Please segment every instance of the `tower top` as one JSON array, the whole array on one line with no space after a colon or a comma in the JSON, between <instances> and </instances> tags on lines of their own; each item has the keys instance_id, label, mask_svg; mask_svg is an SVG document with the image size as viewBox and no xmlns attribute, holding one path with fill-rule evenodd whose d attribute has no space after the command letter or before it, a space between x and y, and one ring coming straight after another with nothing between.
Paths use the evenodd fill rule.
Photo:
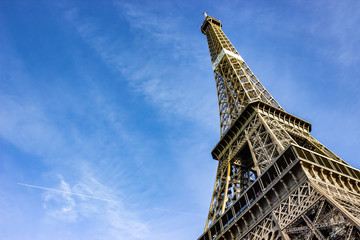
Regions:
<instances>
[{"instance_id":1,"label":"tower top","mask_svg":"<svg viewBox=\"0 0 360 240\"><path fill-rule=\"evenodd\" d=\"M220 133L222 137L228 129L235 121L243 109L249 104L253 102L260 101L282 110L280 106L255 76L230 41L222 31L222 25L220 21L212 17L206 15L205 19L201 27L201 31L207 38L212 65L213 70L214 72L218 95L220 120Z\"/></svg>"},{"instance_id":2,"label":"tower top","mask_svg":"<svg viewBox=\"0 0 360 240\"><path fill-rule=\"evenodd\" d=\"M205 11L204 12L205 19L201 27L201 29L202 33L206 35L206 29L210 22L211 23L212 23L220 27L221 28L222 26L221 21L214 18L210 16L209 17Z\"/></svg>"}]
</instances>

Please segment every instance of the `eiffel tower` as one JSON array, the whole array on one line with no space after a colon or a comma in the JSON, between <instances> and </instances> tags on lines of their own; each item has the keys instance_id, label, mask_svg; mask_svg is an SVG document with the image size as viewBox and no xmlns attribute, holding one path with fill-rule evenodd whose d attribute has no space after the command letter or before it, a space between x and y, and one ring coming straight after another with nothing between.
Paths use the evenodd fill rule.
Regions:
<instances>
[{"instance_id":1,"label":"eiffel tower","mask_svg":"<svg viewBox=\"0 0 360 240\"><path fill-rule=\"evenodd\" d=\"M223 32L221 21L205 14L205 19L200 29L207 38L215 79L218 97L220 118L220 140L212 151L212 157L218 161L218 165L212 198L204 232L197 240L260 239L269 240L290 239L360 239L360 171L352 167L310 135L311 124L285 111L258 80Z\"/></svg>"}]
</instances>

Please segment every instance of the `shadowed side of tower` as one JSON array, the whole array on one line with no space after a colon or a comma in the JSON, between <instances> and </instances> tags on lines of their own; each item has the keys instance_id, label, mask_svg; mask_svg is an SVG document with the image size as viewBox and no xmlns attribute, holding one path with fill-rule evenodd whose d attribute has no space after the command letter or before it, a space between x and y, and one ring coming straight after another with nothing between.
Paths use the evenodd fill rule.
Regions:
<instances>
[{"instance_id":1,"label":"shadowed side of tower","mask_svg":"<svg viewBox=\"0 0 360 240\"><path fill-rule=\"evenodd\" d=\"M219 161L214 188L204 233L198 240L223 239L360 239L360 171L350 166L310 135L311 124L284 111L255 76L223 32L221 21L206 15L201 28L202 33L206 35L218 94L220 122L220 140L212 151L213 158Z\"/></svg>"}]
</instances>

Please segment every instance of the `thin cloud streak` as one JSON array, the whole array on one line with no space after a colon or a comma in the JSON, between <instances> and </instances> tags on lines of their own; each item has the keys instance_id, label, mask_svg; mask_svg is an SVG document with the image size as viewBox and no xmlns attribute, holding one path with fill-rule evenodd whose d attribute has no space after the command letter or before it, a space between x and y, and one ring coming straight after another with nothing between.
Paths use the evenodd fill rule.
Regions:
<instances>
[{"instance_id":1,"label":"thin cloud streak","mask_svg":"<svg viewBox=\"0 0 360 240\"><path fill-rule=\"evenodd\" d=\"M39 186L29 184L21 183L16 183L19 185L27 187L40 189L50 191L56 192L69 194L78 196L88 198L99 200L110 202L115 202L115 201L99 197L87 195L76 193L68 191L65 191L57 189L50 188Z\"/></svg>"}]
</instances>

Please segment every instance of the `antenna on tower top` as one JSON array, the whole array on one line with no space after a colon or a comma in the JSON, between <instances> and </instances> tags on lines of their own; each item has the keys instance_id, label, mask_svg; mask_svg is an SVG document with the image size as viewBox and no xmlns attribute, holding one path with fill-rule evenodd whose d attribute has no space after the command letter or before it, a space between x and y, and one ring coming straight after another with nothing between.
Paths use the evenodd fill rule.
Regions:
<instances>
[{"instance_id":1,"label":"antenna on tower top","mask_svg":"<svg viewBox=\"0 0 360 240\"><path fill-rule=\"evenodd\" d=\"M206 18L207 16L207 14L205 10L203 13Z\"/></svg>"}]
</instances>

